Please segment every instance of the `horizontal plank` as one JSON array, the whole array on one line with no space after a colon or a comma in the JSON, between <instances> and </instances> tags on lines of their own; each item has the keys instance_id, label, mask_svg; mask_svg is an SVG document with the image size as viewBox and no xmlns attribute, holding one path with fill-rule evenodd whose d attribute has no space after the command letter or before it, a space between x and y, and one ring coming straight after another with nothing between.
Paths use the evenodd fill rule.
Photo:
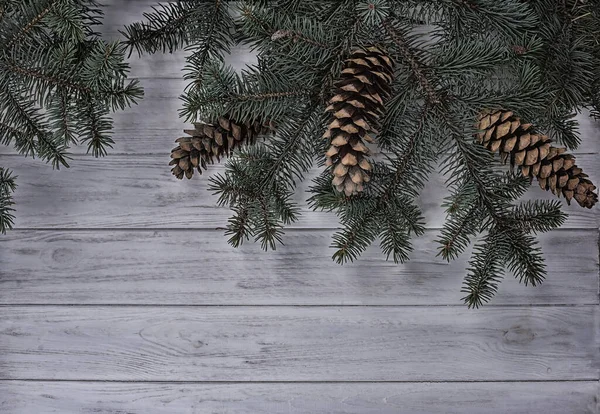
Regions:
<instances>
[{"instance_id":1,"label":"horizontal plank","mask_svg":"<svg viewBox=\"0 0 600 414\"><path fill-rule=\"evenodd\" d=\"M461 284L467 268L468 253L448 264L437 256L436 231L430 231L415 240L410 262L398 265L386 260L376 247L369 249L358 262L341 267L331 260L331 231L291 231L285 236L286 244L275 252L263 253L257 245L245 245L239 249L230 248L220 231L13 231L0 239L0 304L142 304L189 305L462 305ZM539 287L525 287L508 274L491 305L559 304L598 304L598 274L597 231L572 231L564 230L540 236L548 271L547 280Z\"/></svg>"},{"instance_id":2,"label":"horizontal plank","mask_svg":"<svg viewBox=\"0 0 600 414\"><path fill-rule=\"evenodd\" d=\"M17 228L213 228L226 226L231 213L229 208L217 206L217 198L208 191L208 175L196 176L191 180L178 181L169 173L168 156L147 155L114 155L103 159L75 156L70 169L55 171L50 166L35 160L22 158L18 156L0 156L0 165L14 170L19 185L15 193ZM447 193L443 178L438 174L432 174L418 201L426 220L426 225L431 228L441 228L446 216L440 206ZM303 213L301 219L293 226L304 228L338 228L338 219L333 213L311 211L306 204L307 191L311 184L311 180L319 171L315 168L297 190L294 199L299 205ZM599 228L600 218L596 209L584 209L575 204L563 208L570 216L564 228ZM595 155L580 155L578 164L586 170L594 182L600 182L600 166ZM527 198L553 198L551 193L543 191L535 183L527 194ZM224 165L214 165L209 168L213 173L224 172Z\"/></svg>"},{"instance_id":3,"label":"horizontal plank","mask_svg":"<svg viewBox=\"0 0 600 414\"><path fill-rule=\"evenodd\" d=\"M104 414L221 413L288 414L334 413L339 414L442 414L520 414L538 413L553 414L595 414L599 413L598 382L477 383L405 383L283 384L279 383L261 384L193 384L32 382L10 381L0 383L0 406L5 414L46 413L73 414L99 412Z\"/></svg>"},{"instance_id":4,"label":"horizontal plank","mask_svg":"<svg viewBox=\"0 0 600 414\"><path fill-rule=\"evenodd\" d=\"M114 148L108 152L111 154L160 154L166 156L175 145L174 140L184 135L182 130L191 126L178 116L182 105L181 96L187 84L183 79L144 79L140 82L144 85L145 95L139 104L125 110L116 112L113 116L114 120L113 138L115 142ZM600 122L593 121L586 113L576 117L580 124L582 144L574 154L590 154L600 152ZM71 148L71 152L75 154L85 154L87 150L86 146L76 146ZM0 146L0 154L10 154L15 152L9 147Z\"/></svg>"},{"instance_id":5,"label":"horizontal plank","mask_svg":"<svg viewBox=\"0 0 600 414\"><path fill-rule=\"evenodd\" d=\"M536 307L489 307L477 311L453 307L144 307L10 306L3 307L0 325L0 379L122 380L127 381L347 381L598 380L598 306Z\"/></svg>"}]
</instances>

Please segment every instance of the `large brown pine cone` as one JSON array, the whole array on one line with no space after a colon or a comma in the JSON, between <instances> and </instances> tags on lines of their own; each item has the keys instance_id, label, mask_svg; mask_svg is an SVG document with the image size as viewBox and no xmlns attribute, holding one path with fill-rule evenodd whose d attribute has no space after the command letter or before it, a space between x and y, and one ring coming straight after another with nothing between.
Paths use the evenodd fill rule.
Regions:
<instances>
[{"instance_id":1,"label":"large brown pine cone","mask_svg":"<svg viewBox=\"0 0 600 414\"><path fill-rule=\"evenodd\" d=\"M374 141L369 133L376 134L384 107L384 100L390 95L390 85L393 78L392 61L382 50L376 47L354 50L351 55L345 62L340 81L335 82L336 92L325 111L331 112L332 118L324 137L331 140L331 145L326 154L328 166L333 166L333 185L348 197L364 190L362 185L370 180L369 173L373 167L367 158L369 151L365 143Z\"/></svg>"},{"instance_id":2,"label":"large brown pine cone","mask_svg":"<svg viewBox=\"0 0 600 414\"><path fill-rule=\"evenodd\" d=\"M202 169L206 169L208 164L213 164L216 157L218 162L221 157L229 156L236 147L245 144L253 144L258 136L274 132L274 125L270 122L239 123L226 117L220 117L215 124L194 123L194 129L183 131L190 136L177 139L178 146L171 151L171 161L169 165L173 166L171 171L179 180L185 175L189 180L193 175L195 169L202 175Z\"/></svg>"},{"instance_id":3,"label":"large brown pine cone","mask_svg":"<svg viewBox=\"0 0 600 414\"><path fill-rule=\"evenodd\" d=\"M598 200L598 195L593 192L596 188L588 178L575 163L575 156L566 153L566 148L552 146L550 138L546 135L535 133L531 124L524 123L510 111L503 110L483 111L478 120L478 141L484 145L493 152L499 151L503 161L510 159L511 165L519 167L524 176L538 179L541 188L559 196L564 195L569 205L573 197L581 207L592 208Z\"/></svg>"}]
</instances>

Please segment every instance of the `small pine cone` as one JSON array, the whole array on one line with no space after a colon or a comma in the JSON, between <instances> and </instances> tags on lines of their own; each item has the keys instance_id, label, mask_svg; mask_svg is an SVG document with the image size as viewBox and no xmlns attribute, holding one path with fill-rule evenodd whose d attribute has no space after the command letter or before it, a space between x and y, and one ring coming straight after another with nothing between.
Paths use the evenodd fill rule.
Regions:
<instances>
[{"instance_id":1,"label":"small pine cone","mask_svg":"<svg viewBox=\"0 0 600 414\"><path fill-rule=\"evenodd\" d=\"M542 189L551 191L558 196L564 195L569 205L573 197L581 207L592 208L598 200L598 195L593 192L596 188L588 178L575 163L575 156L566 153L566 148L552 146L550 138L545 135L535 133L531 124L524 123L509 110L484 111L480 116L477 127L479 132L477 136L479 142L486 146L492 152L499 151L501 158L505 163L509 158L512 166L520 167L522 174L531 178L536 177Z\"/></svg>"},{"instance_id":2,"label":"small pine cone","mask_svg":"<svg viewBox=\"0 0 600 414\"><path fill-rule=\"evenodd\" d=\"M171 161L169 165L173 166L171 173L181 180L185 174L189 180L193 175L195 169L202 175L202 169L207 169L207 164L213 164L215 158L219 161L221 157L229 156L236 147L245 144L253 144L257 136L269 134L274 132L274 124L270 122L237 123L226 117L220 117L215 124L194 123L194 129L184 131L189 137L182 137L176 140L179 145L171 151Z\"/></svg>"},{"instance_id":3,"label":"small pine cone","mask_svg":"<svg viewBox=\"0 0 600 414\"><path fill-rule=\"evenodd\" d=\"M336 92L325 111L332 113L332 120L323 137L331 140L331 145L326 154L328 166L333 166L333 185L348 197L364 190L362 185L370 180L369 172L373 168L367 157L370 152L364 142L373 142L373 138L368 133L378 134L379 120L384 108L383 100L389 96L393 77L392 61L382 50L376 47L355 50L345 62L340 81L335 82Z\"/></svg>"}]
</instances>

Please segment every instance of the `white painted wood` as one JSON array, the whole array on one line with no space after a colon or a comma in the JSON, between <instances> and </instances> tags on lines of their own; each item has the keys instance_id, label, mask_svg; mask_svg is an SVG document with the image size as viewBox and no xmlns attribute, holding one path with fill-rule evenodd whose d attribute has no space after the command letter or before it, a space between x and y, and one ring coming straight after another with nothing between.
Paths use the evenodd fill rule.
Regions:
<instances>
[{"instance_id":1,"label":"white painted wood","mask_svg":"<svg viewBox=\"0 0 600 414\"><path fill-rule=\"evenodd\" d=\"M599 211L565 208L572 215L564 229L541 237L549 272L547 283L535 288L521 286L508 275L491 306L475 311L462 307L460 289L467 255L448 265L435 257L435 230L416 240L412 260L404 266L386 262L374 246L357 263L341 267L330 262L330 233L338 224L333 214L306 212L304 201L313 171L296 196L306 215L285 237L286 245L266 254L251 243L236 251L228 246L221 230L230 214L206 191L207 177L181 183L168 174L168 152L186 124L177 116L185 83L180 77L186 52L130 58L134 76L141 77L147 95L140 105L115 115L115 147L110 157L98 160L82 156L86 148L74 148L73 169L56 172L39 162L10 155L0 156L0 165L13 168L19 176L17 226L48 231L22 230L0 237L0 305L0 354L0 412L13 414L52 413L396 413L599 413L598 398L599 361L598 250ZM108 5L103 32L116 39L121 25L137 21L155 0L104 0ZM577 151L579 164L599 183L600 124L580 115L583 144ZM419 200L431 228L441 227L444 220L439 205L445 193L441 177L434 175ZM238 48L226 59L238 70L255 59L247 49ZM534 187L528 198L550 197ZM405 383L331 382L327 381L410 381ZM103 380L159 381L111 383ZM301 383L261 383L256 381L292 381ZM207 381L203 383L172 383L168 381ZM1 147L0 154L10 154L10 148Z\"/></svg>"},{"instance_id":2,"label":"white painted wood","mask_svg":"<svg viewBox=\"0 0 600 414\"><path fill-rule=\"evenodd\" d=\"M245 413L260 414L448 414L529 414L533 413L556 414L597 414L600 409L597 401L598 383L594 381L586 382L481 383L350 383L308 384L304 383L284 384L193 384L38 382L0 381L0 406L4 414L48 414L52 413L71 414L89 413L116 414L193 414L216 413L239 414Z\"/></svg>"},{"instance_id":3,"label":"white painted wood","mask_svg":"<svg viewBox=\"0 0 600 414\"><path fill-rule=\"evenodd\" d=\"M169 156L115 156L100 160L77 156L72 160L72 167L58 172L38 160L24 159L17 156L0 156L0 165L13 169L18 176L18 187L15 193L16 211L16 228L208 228L225 227L231 214L229 207L217 207L217 198L208 191L209 181L207 175L194 176L192 180L177 180L171 174L168 166ZM418 202L422 209L427 227L440 228L445 221L445 214L440 205L448 194L444 184L444 178L434 173L424 189ZM294 199L302 208L302 218L292 227L313 228L338 228L338 220L334 213L312 211L306 206L311 179L319 172L315 168L297 190ZM599 228L600 218L596 209L584 209L574 203L569 207L565 205L564 209L570 216L563 228ZM580 155L578 164L584 167L594 182L600 182L600 166L595 155ZM549 192L543 191L535 183L525 196L529 199L544 198L551 199L555 197ZM212 173L222 173L225 168L221 165L210 166Z\"/></svg>"},{"instance_id":4,"label":"white painted wood","mask_svg":"<svg viewBox=\"0 0 600 414\"><path fill-rule=\"evenodd\" d=\"M187 84L182 78L182 73L178 79L160 79L160 72L155 72L155 79L145 79L141 81L145 91L145 96L138 104L123 111L119 111L113 114L114 122L113 137L115 144L109 155L125 153L132 154L159 154L167 157L171 149L175 146L174 140L184 135L183 130L191 126L178 116L183 102L179 99ZM598 153L600 149L600 123L591 119L587 114L580 115L577 119L581 124L580 128L582 139L582 143L579 149L572 153L581 154ZM84 146L71 147L71 152L75 154L85 154L88 149ZM14 153L10 147L0 146L0 154ZM183 68L184 62L180 62L179 66ZM587 169L589 165L582 165Z\"/></svg>"},{"instance_id":5,"label":"white painted wood","mask_svg":"<svg viewBox=\"0 0 600 414\"><path fill-rule=\"evenodd\" d=\"M171 381L432 381L491 380L598 380L598 307L594 306L486 308L476 311L455 307L122 307L10 306L3 308L0 323L0 379L137 380Z\"/></svg>"},{"instance_id":6,"label":"white painted wood","mask_svg":"<svg viewBox=\"0 0 600 414\"><path fill-rule=\"evenodd\" d=\"M414 250L410 262L398 265L386 261L377 247L369 249L358 262L341 267L331 260L330 231L290 231L286 236L286 244L274 252L264 253L257 245L249 244L237 250L228 245L220 231L15 231L0 239L0 304L152 304L195 305L462 305L460 290L469 255L465 254L450 264L435 256L437 231L428 231L424 236L414 240ZM539 287L525 287L508 274L490 305L548 304L598 304L597 231L560 231L541 236L548 272L547 280Z\"/></svg>"}]
</instances>

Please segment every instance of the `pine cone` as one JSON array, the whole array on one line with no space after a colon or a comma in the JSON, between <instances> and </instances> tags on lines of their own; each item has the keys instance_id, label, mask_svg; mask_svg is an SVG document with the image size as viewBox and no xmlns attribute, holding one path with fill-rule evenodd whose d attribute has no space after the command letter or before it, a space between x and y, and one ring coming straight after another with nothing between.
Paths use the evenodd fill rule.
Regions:
<instances>
[{"instance_id":1,"label":"pine cone","mask_svg":"<svg viewBox=\"0 0 600 414\"><path fill-rule=\"evenodd\" d=\"M477 126L480 131L477 136L479 142L486 146L492 152L500 151L501 159L505 162L509 159L512 166L520 167L521 171L524 176L538 179L541 188L559 196L564 195L569 205L573 197L581 207L592 208L598 200L598 196L593 192L596 188L588 178L575 163L575 156L566 153L566 148L552 146L550 138L545 135L535 133L531 124L524 123L509 110L484 111L480 116Z\"/></svg>"},{"instance_id":2,"label":"pine cone","mask_svg":"<svg viewBox=\"0 0 600 414\"><path fill-rule=\"evenodd\" d=\"M378 47L367 47L369 48L355 50L345 62L340 80L335 83L337 89L335 94L326 110L332 113L332 121L323 137L331 140L331 145L326 154L328 166L333 166L333 185L347 196L363 191L363 183L370 181L369 172L373 167L366 157L370 153L364 142L373 142L373 138L368 133L378 134L379 119L383 112L384 106L383 100L390 95L390 84L393 78L392 60Z\"/></svg>"},{"instance_id":3,"label":"pine cone","mask_svg":"<svg viewBox=\"0 0 600 414\"><path fill-rule=\"evenodd\" d=\"M191 137L182 137L176 140L179 145L171 151L171 161L169 165L173 166L171 173L181 180L185 174L188 179L192 178L195 169L202 175L202 169L207 169L207 164L213 164L215 158L219 161L221 157L229 156L236 147L245 144L253 144L258 136L274 132L274 126L272 122L239 123L226 117L220 117L215 124L194 123L194 130L183 130Z\"/></svg>"}]
</instances>

